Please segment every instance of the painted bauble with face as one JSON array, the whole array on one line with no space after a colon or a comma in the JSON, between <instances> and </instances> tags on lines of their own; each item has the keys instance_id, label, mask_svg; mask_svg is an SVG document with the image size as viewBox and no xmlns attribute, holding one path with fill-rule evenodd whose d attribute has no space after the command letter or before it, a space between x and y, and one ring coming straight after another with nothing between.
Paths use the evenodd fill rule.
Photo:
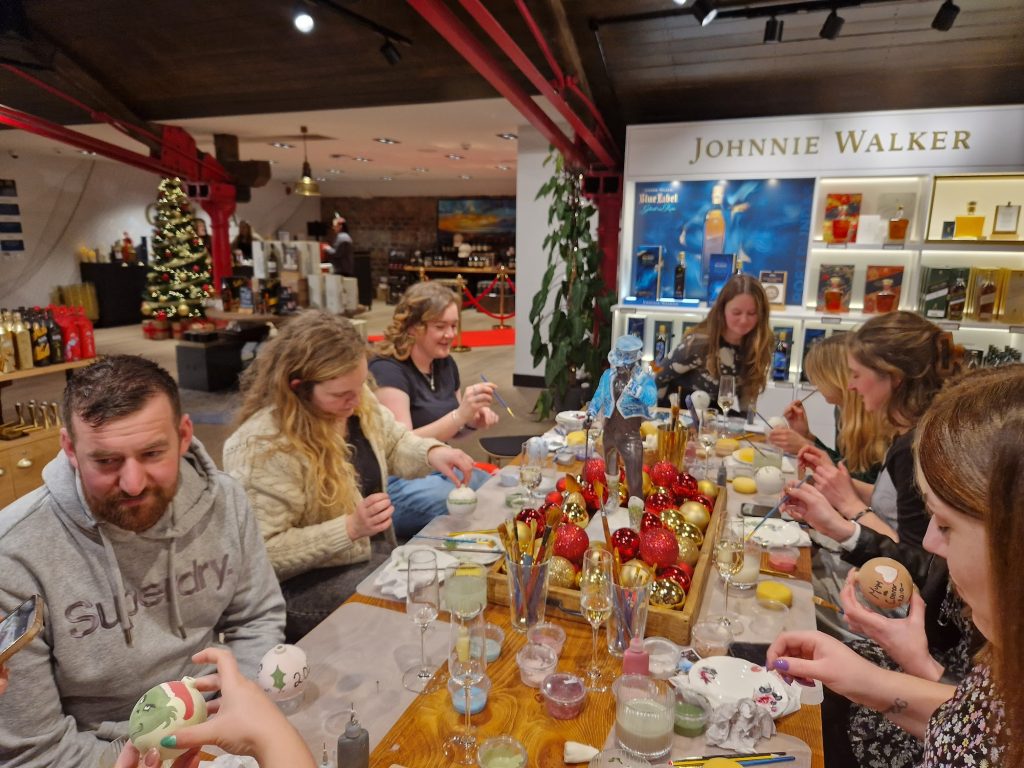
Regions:
<instances>
[{"instance_id":1,"label":"painted bauble with face","mask_svg":"<svg viewBox=\"0 0 1024 768\"><path fill-rule=\"evenodd\" d=\"M134 746L144 755L151 748L158 749L162 760L172 760L183 753L185 749L170 749L160 746L161 740L183 728L205 722L207 715L206 702L190 677L186 677L181 680L164 683L149 689L137 702L129 718L129 736Z\"/></svg>"}]
</instances>

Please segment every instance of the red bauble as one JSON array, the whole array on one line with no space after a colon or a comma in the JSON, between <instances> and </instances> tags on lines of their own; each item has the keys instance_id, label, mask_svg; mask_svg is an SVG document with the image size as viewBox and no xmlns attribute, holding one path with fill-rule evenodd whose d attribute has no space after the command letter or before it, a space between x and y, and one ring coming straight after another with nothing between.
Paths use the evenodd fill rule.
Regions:
<instances>
[{"instance_id":1,"label":"red bauble","mask_svg":"<svg viewBox=\"0 0 1024 768\"><path fill-rule=\"evenodd\" d=\"M583 528L570 523L561 523L556 530L553 549L554 554L565 558L578 566L582 561L583 556L589 546L589 537Z\"/></svg>"},{"instance_id":2,"label":"red bauble","mask_svg":"<svg viewBox=\"0 0 1024 768\"><path fill-rule=\"evenodd\" d=\"M194 265L192 269L193 272L196 273L200 272L201 270L199 265Z\"/></svg>"},{"instance_id":3,"label":"red bauble","mask_svg":"<svg viewBox=\"0 0 1024 768\"><path fill-rule=\"evenodd\" d=\"M162 276L162 280L165 282L169 282L170 278L170 277L169 273L164 272Z\"/></svg>"},{"instance_id":4,"label":"red bauble","mask_svg":"<svg viewBox=\"0 0 1024 768\"><path fill-rule=\"evenodd\" d=\"M665 509L674 506L675 502L669 493L662 488L659 488L647 496L645 500L645 511L652 512L658 514Z\"/></svg>"},{"instance_id":5,"label":"red bauble","mask_svg":"<svg viewBox=\"0 0 1024 768\"><path fill-rule=\"evenodd\" d=\"M693 498L693 500L697 501L705 506L709 514L713 514L715 504L714 500L703 494L698 493Z\"/></svg>"},{"instance_id":6,"label":"red bauble","mask_svg":"<svg viewBox=\"0 0 1024 768\"><path fill-rule=\"evenodd\" d=\"M552 490L545 495L545 504L556 505L561 505L563 501L563 494L557 490Z\"/></svg>"},{"instance_id":7,"label":"red bauble","mask_svg":"<svg viewBox=\"0 0 1024 768\"><path fill-rule=\"evenodd\" d=\"M675 564L679 554L679 549L675 534L667 529L663 528L652 528L640 533L640 554L642 559L649 564L658 567L663 567Z\"/></svg>"},{"instance_id":8,"label":"red bauble","mask_svg":"<svg viewBox=\"0 0 1024 768\"><path fill-rule=\"evenodd\" d=\"M652 482L657 486L668 489L675 483L678 477L678 472L670 461L663 460L655 463L651 469L650 474Z\"/></svg>"},{"instance_id":9,"label":"red bauble","mask_svg":"<svg viewBox=\"0 0 1024 768\"><path fill-rule=\"evenodd\" d=\"M691 575L685 570L677 564L673 564L658 569L657 574L657 578L668 578L677 583L688 593L691 583Z\"/></svg>"},{"instance_id":10,"label":"red bauble","mask_svg":"<svg viewBox=\"0 0 1024 768\"><path fill-rule=\"evenodd\" d=\"M698 482L696 478L687 473L679 473L678 482L690 489L690 492L695 493L698 491Z\"/></svg>"},{"instance_id":11,"label":"red bauble","mask_svg":"<svg viewBox=\"0 0 1024 768\"><path fill-rule=\"evenodd\" d=\"M622 527L613 532L611 537L613 549L619 553L620 561L625 563L637 557L640 546L640 534L634 530L626 527Z\"/></svg>"},{"instance_id":12,"label":"red bauble","mask_svg":"<svg viewBox=\"0 0 1024 768\"><path fill-rule=\"evenodd\" d=\"M677 562L675 565L681 570L689 577L691 582L694 575L694 567L689 564L685 562Z\"/></svg>"},{"instance_id":13,"label":"red bauble","mask_svg":"<svg viewBox=\"0 0 1024 768\"><path fill-rule=\"evenodd\" d=\"M538 533L543 531L545 524L545 515L539 509L531 508L524 508L515 517L516 520L528 524L532 520L536 521L537 529Z\"/></svg>"},{"instance_id":14,"label":"red bauble","mask_svg":"<svg viewBox=\"0 0 1024 768\"><path fill-rule=\"evenodd\" d=\"M663 524L658 516L650 512L644 512L641 518L641 533L651 528L662 528Z\"/></svg>"},{"instance_id":15,"label":"red bauble","mask_svg":"<svg viewBox=\"0 0 1024 768\"><path fill-rule=\"evenodd\" d=\"M589 458L584 464L582 475L584 481L594 485L598 483L605 485L607 481L605 474L605 463L603 459L599 458Z\"/></svg>"},{"instance_id":16,"label":"red bauble","mask_svg":"<svg viewBox=\"0 0 1024 768\"><path fill-rule=\"evenodd\" d=\"M565 476L561 476L556 482L556 490L564 493L566 490L567 479Z\"/></svg>"}]
</instances>

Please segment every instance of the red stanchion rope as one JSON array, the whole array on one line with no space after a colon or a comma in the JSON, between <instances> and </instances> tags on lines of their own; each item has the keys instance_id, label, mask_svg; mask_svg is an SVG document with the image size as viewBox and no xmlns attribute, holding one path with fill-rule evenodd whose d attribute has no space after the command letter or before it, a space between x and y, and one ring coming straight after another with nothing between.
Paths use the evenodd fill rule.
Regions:
<instances>
[{"instance_id":1,"label":"red stanchion rope","mask_svg":"<svg viewBox=\"0 0 1024 768\"><path fill-rule=\"evenodd\" d=\"M515 317L515 312L503 315L493 313L485 309L473 295L469 292L467 287L464 284L463 291L468 299L469 303L473 305L478 311L496 320L502 321ZM497 276L491 283L482 291L480 295L488 293L495 285L499 281Z\"/></svg>"}]
</instances>

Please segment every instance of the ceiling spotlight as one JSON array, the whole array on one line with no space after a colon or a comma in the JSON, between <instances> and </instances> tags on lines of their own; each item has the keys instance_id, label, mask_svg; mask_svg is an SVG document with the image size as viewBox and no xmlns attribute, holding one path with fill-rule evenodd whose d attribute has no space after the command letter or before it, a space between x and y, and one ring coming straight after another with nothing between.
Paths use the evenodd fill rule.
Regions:
<instances>
[{"instance_id":1,"label":"ceiling spotlight","mask_svg":"<svg viewBox=\"0 0 1024 768\"><path fill-rule=\"evenodd\" d=\"M716 0L695 0L691 9L694 16L702 27L706 26L714 20L718 12Z\"/></svg>"},{"instance_id":2,"label":"ceiling spotlight","mask_svg":"<svg viewBox=\"0 0 1024 768\"><path fill-rule=\"evenodd\" d=\"M510 166L502 164L503 165L497 165L496 168L501 171L506 171L510 170Z\"/></svg>"},{"instance_id":3,"label":"ceiling spotlight","mask_svg":"<svg viewBox=\"0 0 1024 768\"><path fill-rule=\"evenodd\" d=\"M293 24L297 30L304 34L308 34L315 28L315 21L309 12L304 7L300 6L296 8L293 18Z\"/></svg>"},{"instance_id":4,"label":"ceiling spotlight","mask_svg":"<svg viewBox=\"0 0 1024 768\"><path fill-rule=\"evenodd\" d=\"M385 41L381 47L380 52L391 66L397 65L401 59L401 54L389 38L385 38Z\"/></svg>"},{"instance_id":5,"label":"ceiling spotlight","mask_svg":"<svg viewBox=\"0 0 1024 768\"><path fill-rule=\"evenodd\" d=\"M845 22L843 18L838 15L834 8L827 17L821 28L819 35L822 38L832 40L838 36Z\"/></svg>"},{"instance_id":6,"label":"ceiling spotlight","mask_svg":"<svg viewBox=\"0 0 1024 768\"><path fill-rule=\"evenodd\" d=\"M766 43L772 43L781 42L783 33L784 21L773 16L766 21L763 42Z\"/></svg>"},{"instance_id":7,"label":"ceiling spotlight","mask_svg":"<svg viewBox=\"0 0 1024 768\"><path fill-rule=\"evenodd\" d=\"M945 0L936 14L931 25L932 28L941 31L949 31L952 27L960 11L960 7L956 5L950 0Z\"/></svg>"},{"instance_id":8,"label":"ceiling spotlight","mask_svg":"<svg viewBox=\"0 0 1024 768\"><path fill-rule=\"evenodd\" d=\"M312 176L311 168L308 159L306 147L306 139L308 131L307 126L302 126L301 130L303 142L304 159L301 178L296 182L294 192L300 196L319 196L320 192L318 183Z\"/></svg>"},{"instance_id":9,"label":"ceiling spotlight","mask_svg":"<svg viewBox=\"0 0 1024 768\"><path fill-rule=\"evenodd\" d=\"M354 161L359 162L368 163L366 162L371 162L373 161L369 158L363 157L361 156L357 156L352 158Z\"/></svg>"},{"instance_id":10,"label":"ceiling spotlight","mask_svg":"<svg viewBox=\"0 0 1024 768\"><path fill-rule=\"evenodd\" d=\"M429 169L422 167L416 167L412 169L412 170L417 173L427 173Z\"/></svg>"},{"instance_id":11,"label":"ceiling spotlight","mask_svg":"<svg viewBox=\"0 0 1024 768\"><path fill-rule=\"evenodd\" d=\"M380 178L382 179L380 180L387 182L393 181L393 177L389 176L384 176Z\"/></svg>"},{"instance_id":12,"label":"ceiling spotlight","mask_svg":"<svg viewBox=\"0 0 1024 768\"><path fill-rule=\"evenodd\" d=\"M505 140L514 141L518 139L517 134L508 132L504 132L506 133L501 133L497 134L498 137Z\"/></svg>"},{"instance_id":13,"label":"ceiling spotlight","mask_svg":"<svg viewBox=\"0 0 1024 768\"><path fill-rule=\"evenodd\" d=\"M456 154L449 154L445 156L448 158L446 159L455 160L462 160L463 156Z\"/></svg>"},{"instance_id":14,"label":"ceiling spotlight","mask_svg":"<svg viewBox=\"0 0 1024 768\"><path fill-rule=\"evenodd\" d=\"M470 180L472 177L469 175L462 175L461 174L460 179L465 180Z\"/></svg>"},{"instance_id":15,"label":"ceiling spotlight","mask_svg":"<svg viewBox=\"0 0 1024 768\"><path fill-rule=\"evenodd\" d=\"M286 142L275 141L270 143L271 146L280 149L289 149L294 148L294 145Z\"/></svg>"},{"instance_id":16,"label":"ceiling spotlight","mask_svg":"<svg viewBox=\"0 0 1024 768\"><path fill-rule=\"evenodd\" d=\"M392 145L399 144L400 141L391 138L383 137L379 137L374 139L375 142L387 145Z\"/></svg>"},{"instance_id":17,"label":"ceiling spotlight","mask_svg":"<svg viewBox=\"0 0 1024 768\"><path fill-rule=\"evenodd\" d=\"M335 168L331 168L327 170L329 174L336 175L340 174L343 172L339 169Z\"/></svg>"}]
</instances>

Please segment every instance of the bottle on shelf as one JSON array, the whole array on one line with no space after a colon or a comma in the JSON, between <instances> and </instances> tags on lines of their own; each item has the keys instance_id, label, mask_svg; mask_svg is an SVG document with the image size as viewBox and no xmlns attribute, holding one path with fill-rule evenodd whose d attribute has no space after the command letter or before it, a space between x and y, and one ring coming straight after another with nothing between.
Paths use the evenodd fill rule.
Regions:
<instances>
[{"instance_id":1,"label":"bottle on shelf","mask_svg":"<svg viewBox=\"0 0 1024 768\"><path fill-rule=\"evenodd\" d=\"M705 215L703 226L702 259L701 265L702 273L702 281L705 288L709 285L710 262L711 254L724 253L726 240L726 223L722 207L724 196L724 187L720 184L713 186L712 195L712 206Z\"/></svg>"},{"instance_id":2,"label":"bottle on shelf","mask_svg":"<svg viewBox=\"0 0 1024 768\"><path fill-rule=\"evenodd\" d=\"M889 220L888 225L888 239L890 243L899 244L905 243L909 222L904 213L904 208L902 204L898 204L897 212L894 217Z\"/></svg>"},{"instance_id":3,"label":"bottle on shelf","mask_svg":"<svg viewBox=\"0 0 1024 768\"><path fill-rule=\"evenodd\" d=\"M50 348L45 321L42 319L39 307L34 307L31 317L31 335L33 347L33 364L38 367L50 365Z\"/></svg>"},{"instance_id":4,"label":"bottle on shelf","mask_svg":"<svg viewBox=\"0 0 1024 768\"><path fill-rule=\"evenodd\" d=\"M976 215L976 208L977 204L974 200L967 203L967 216L955 216L954 233L954 239L982 239L985 217Z\"/></svg>"},{"instance_id":5,"label":"bottle on shelf","mask_svg":"<svg viewBox=\"0 0 1024 768\"><path fill-rule=\"evenodd\" d=\"M674 274L673 297L678 300L685 299L685 279L686 273L685 256L685 252L681 251L677 255L677 263Z\"/></svg>"},{"instance_id":6,"label":"bottle on shelf","mask_svg":"<svg viewBox=\"0 0 1024 768\"><path fill-rule=\"evenodd\" d=\"M34 358L31 332L22 319L22 314L17 311L13 313L11 330L14 338L17 358L17 366L19 370L24 370L34 368Z\"/></svg>"},{"instance_id":7,"label":"bottle on shelf","mask_svg":"<svg viewBox=\"0 0 1024 768\"><path fill-rule=\"evenodd\" d=\"M14 339L8 319L5 310L0 318L0 374L4 374L13 373L17 368L17 358Z\"/></svg>"},{"instance_id":8,"label":"bottle on shelf","mask_svg":"<svg viewBox=\"0 0 1024 768\"><path fill-rule=\"evenodd\" d=\"M875 303L876 311L880 313L885 313L893 311L896 307L897 294L893 289L894 280L887 278L882 280L882 289L876 294Z\"/></svg>"},{"instance_id":9,"label":"bottle on shelf","mask_svg":"<svg viewBox=\"0 0 1024 768\"><path fill-rule=\"evenodd\" d=\"M49 362L52 364L59 364L65 362L64 349L64 335L59 325L56 323L52 309L46 309L45 313L47 334L50 353Z\"/></svg>"},{"instance_id":10,"label":"bottle on shelf","mask_svg":"<svg viewBox=\"0 0 1024 768\"><path fill-rule=\"evenodd\" d=\"M837 217L832 222L832 243L845 244L850 236L851 221L847 215L847 206L839 206Z\"/></svg>"},{"instance_id":11,"label":"bottle on shelf","mask_svg":"<svg viewBox=\"0 0 1024 768\"><path fill-rule=\"evenodd\" d=\"M82 306L75 307L74 319L78 327L78 331L81 348L81 359L91 359L96 357L96 351L93 325L90 319L86 315Z\"/></svg>"},{"instance_id":12,"label":"bottle on shelf","mask_svg":"<svg viewBox=\"0 0 1024 768\"><path fill-rule=\"evenodd\" d=\"M656 330L653 359L654 364L660 368L668 353L669 335L667 323L659 323Z\"/></svg>"},{"instance_id":13,"label":"bottle on shelf","mask_svg":"<svg viewBox=\"0 0 1024 768\"><path fill-rule=\"evenodd\" d=\"M986 273L981 282L978 291L978 320L987 322L993 320L995 311L997 288L995 282L993 281L990 273Z\"/></svg>"},{"instance_id":14,"label":"bottle on shelf","mask_svg":"<svg viewBox=\"0 0 1024 768\"><path fill-rule=\"evenodd\" d=\"M773 355L773 364L772 369L773 380L780 381L786 381L789 377L789 360L790 354L786 331L780 331Z\"/></svg>"},{"instance_id":15,"label":"bottle on shelf","mask_svg":"<svg viewBox=\"0 0 1024 768\"><path fill-rule=\"evenodd\" d=\"M966 303L966 296L967 290L965 280L961 277L957 277L954 283L949 290L947 308L948 319L958 321L963 320Z\"/></svg>"},{"instance_id":16,"label":"bottle on shelf","mask_svg":"<svg viewBox=\"0 0 1024 768\"><path fill-rule=\"evenodd\" d=\"M844 290L842 285L842 281L840 277L830 277L829 281L829 285L824 292L824 308L826 312L833 313L839 313L843 311Z\"/></svg>"}]
</instances>

